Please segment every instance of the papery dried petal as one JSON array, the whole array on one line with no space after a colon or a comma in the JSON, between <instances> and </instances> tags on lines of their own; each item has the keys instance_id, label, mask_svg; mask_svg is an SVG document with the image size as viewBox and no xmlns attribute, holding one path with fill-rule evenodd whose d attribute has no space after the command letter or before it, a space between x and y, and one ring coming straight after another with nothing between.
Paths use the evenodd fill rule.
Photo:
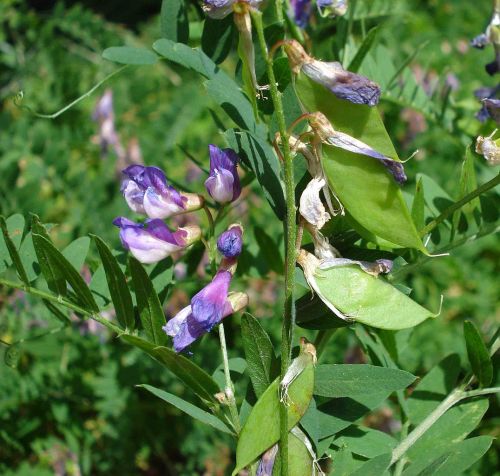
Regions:
<instances>
[{"instance_id":1,"label":"papery dried petal","mask_svg":"<svg viewBox=\"0 0 500 476\"><path fill-rule=\"evenodd\" d=\"M320 197L320 192L324 187L326 183L325 179L321 177L314 177L305 188L301 196L299 211L302 216L305 220L319 229L321 229L330 218L330 214L325 209Z\"/></svg>"}]
</instances>

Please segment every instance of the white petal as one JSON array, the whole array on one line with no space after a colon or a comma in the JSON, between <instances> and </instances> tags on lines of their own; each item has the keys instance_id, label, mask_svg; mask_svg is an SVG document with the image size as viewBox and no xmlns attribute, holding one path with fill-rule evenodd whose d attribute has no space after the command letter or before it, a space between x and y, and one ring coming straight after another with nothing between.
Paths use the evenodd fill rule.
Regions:
<instances>
[{"instance_id":1,"label":"white petal","mask_svg":"<svg viewBox=\"0 0 500 476\"><path fill-rule=\"evenodd\" d=\"M315 177L309 183L303 192L300 199L300 206L299 210L301 215L310 223L320 229L321 229L330 218L330 216L323 205L319 193L326 183L323 178Z\"/></svg>"}]
</instances>

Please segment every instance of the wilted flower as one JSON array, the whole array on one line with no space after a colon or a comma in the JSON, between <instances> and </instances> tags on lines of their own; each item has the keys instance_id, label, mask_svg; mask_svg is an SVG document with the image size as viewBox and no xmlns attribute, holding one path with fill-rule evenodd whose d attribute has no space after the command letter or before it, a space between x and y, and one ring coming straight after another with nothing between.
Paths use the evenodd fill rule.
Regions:
<instances>
[{"instance_id":1,"label":"wilted flower","mask_svg":"<svg viewBox=\"0 0 500 476\"><path fill-rule=\"evenodd\" d=\"M491 135L486 137L479 136L476 141L476 153L481 154L487 161L489 165L500 165L500 148L496 141L492 139L497 131L496 128Z\"/></svg>"},{"instance_id":2,"label":"wilted flower","mask_svg":"<svg viewBox=\"0 0 500 476\"><path fill-rule=\"evenodd\" d=\"M325 186L326 182L323 177L314 177L305 188L300 198L300 204L299 211L302 217L309 223L320 229L321 229L330 218L330 214L325 209L320 197L320 192Z\"/></svg>"},{"instance_id":3,"label":"wilted flower","mask_svg":"<svg viewBox=\"0 0 500 476\"><path fill-rule=\"evenodd\" d=\"M219 251L224 257L229 258L234 258L238 257L241 253L242 249L242 237L243 229L241 225L237 224L233 224L224 232L219 236L217 243L217 247Z\"/></svg>"},{"instance_id":4,"label":"wilted flower","mask_svg":"<svg viewBox=\"0 0 500 476\"><path fill-rule=\"evenodd\" d=\"M319 111L309 115L309 123L314 131L324 143L355 153L375 158L384 165L393 176L396 181L401 184L405 182L407 178L404 169L403 164L380 153L361 141L339 131L334 130L327 118Z\"/></svg>"},{"instance_id":5,"label":"wilted flower","mask_svg":"<svg viewBox=\"0 0 500 476\"><path fill-rule=\"evenodd\" d=\"M188 246L201 238L201 229L197 226L187 226L176 231L172 232L162 220L158 219L149 219L144 223L136 223L124 217L118 217L112 223L120 228L120 239L125 249L129 250L136 259L142 263L155 263Z\"/></svg>"},{"instance_id":6,"label":"wilted flower","mask_svg":"<svg viewBox=\"0 0 500 476\"><path fill-rule=\"evenodd\" d=\"M173 337L174 350L179 353L204 334L210 331L212 327L220 322L224 318L246 307L248 303L248 297L245 293L236 292L228 295L223 304L221 316L218 321L212 324L201 322L194 318L192 310L192 304L181 310L176 316L169 320L163 328L167 335Z\"/></svg>"},{"instance_id":7,"label":"wilted flower","mask_svg":"<svg viewBox=\"0 0 500 476\"><path fill-rule=\"evenodd\" d=\"M157 167L152 167L140 165L132 165L123 170L123 173L127 178L123 181L121 189L127 203L132 210L138 213L146 214L151 218L158 218L163 219L178 214L198 209L203 206L203 198L196 194L180 193L172 186L168 184L165 175L162 170Z\"/></svg>"},{"instance_id":8,"label":"wilted flower","mask_svg":"<svg viewBox=\"0 0 500 476\"><path fill-rule=\"evenodd\" d=\"M275 460L278 450L278 444L275 444L269 449L264 453L263 453L258 465L256 473L256 476L272 476Z\"/></svg>"},{"instance_id":9,"label":"wilted flower","mask_svg":"<svg viewBox=\"0 0 500 476\"><path fill-rule=\"evenodd\" d=\"M231 149L220 149L214 145L209 145L210 165L210 175L205 182L205 186L210 196L216 201L220 203L226 203L231 202L237 199L241 192L241 187L239 177L237 171L237 164L239 159L236 153Z\"/></svg>"},{"instance_id":10,"label":"wilted flower","mask_svg":"<svg viewBox=\"0 0 500 476\"><path fill-rule=\"evenodd\" d=\"M302 72L312 80L326 87L338 98L347 100L355 104L362 104L373 106L378 103L380 95L380 89L378 85L365 77L345 70L339 62L323 62L315 59L308 55L300 44L294 40L286 40L284 46L286 54L287 53L292 71L296 74Z\"/></svg>"}]
</instances>

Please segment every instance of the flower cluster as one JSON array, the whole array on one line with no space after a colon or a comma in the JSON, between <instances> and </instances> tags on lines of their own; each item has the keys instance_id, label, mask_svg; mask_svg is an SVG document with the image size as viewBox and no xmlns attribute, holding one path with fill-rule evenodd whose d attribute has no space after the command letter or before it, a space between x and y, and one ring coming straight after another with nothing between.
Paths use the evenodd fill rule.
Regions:
<instances>
[{"instance_id":1,"label":"flower cluster","mask_svg":"<svg viewBox=\"0 0 500 476\"><path fill-rule=\"evenodd\" d=\"M123 245L136 259L143 263L155 263L185 248L202 238L202 230L196 225L188 225L172 231L163 220L173 216L194 211L206 206L202 195L181 192L169 184L163 171L157 167L138 165L132 165L123 170L122 193L131 210L148 218L144 222L138 223L124 217L117 217L113 222L120 230L120 238ZM237 264L237 259L242 250L242 242L243 228L238 224L233 224L217 239L217 247L222 256L219 268L212 281L193 297L189 306L185 307L162 328L172 338L175 351L180 352L205 333L209 331L225 317L244 308L249 301L245 293L229 293L229 286ZM205 182L206 189L211 198L220 204L225 205L237 199L242 191L237 170L238 157L232 149L220 149L214 145L209 145L210 173Z\"/></svg>"}]
</instances>

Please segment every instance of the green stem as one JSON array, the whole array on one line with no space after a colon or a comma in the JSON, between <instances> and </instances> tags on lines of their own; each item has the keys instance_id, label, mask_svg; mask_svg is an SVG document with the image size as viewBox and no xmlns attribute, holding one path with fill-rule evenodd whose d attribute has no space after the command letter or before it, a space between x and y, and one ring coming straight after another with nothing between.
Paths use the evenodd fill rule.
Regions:
<instances>
[{"instance_id":1,"label":"green stem","mask_svg":"<svg viewBox=\"0 0 500 476\"><path fill-rule=\"evenodd\" d=\"M392 456L391 465L397 462L436 422L445 413L453 406L462 400L468 398L495 393L500 392L500 387L487 388L469 391L464 391L462 387L459 387L452 391L416 428L405 438L399 444L393 451Z\"/></svg>"},{"instance_id":2,"label":"green stem","mask_svg":"<svg viewBox=\"0 0 500 476\"><path fill-rule=\"evenodd\" d=\"M284 21L283 12L283 0L275 0L276 17L278 22L282 23Z\"/></svg>"},{"instance_id":3,"label":"green stem","mask_svg":"<svg viewBox=\"0 0 500 476\"><path fill-rule=\"evenodd\" d=\"M235 430L238 435L241 429L238 411L235 399L234 390L234 386L231 378L228 360L227 347L226 343L224 327L222 323L218 326L222 354L223 360L223 365L225 377L225 394L227 399L232 421Z\"/></svg>"},{"instance_id":4,"label":"green stem","mask_svg":"<svg viewBox=\"0 0 500 476\"><path fill-rule=\"evenodd\" d=\"M448 217L468 203L482 194L498 185L500 182L500 173L497 176L482 185L462 198L462 199L454 203L449 207L443 211L440 215L425 226L420 232L420 236L425 236Z\"/></svg>"},{"instance_id":5,"label":"green stem","mask_svg":"<svg viewBox=\"0 0 500 476\"><path fill-rule=\"evenodd\" d=\"M273 60L269 55L265 39L261 12L255 11L252 16L257 33L258 39L262 54L266 60L267 72L270 84L270 90L280 134L282 139L286 204L285 237L286 246L285 253L285 295L281 350L281 379L283 379L290 364L293 332L295 313L293 296L296 259L295 245L296 239L296 220L295 189L293 169L293 158L290 151L289 140L281 96L277 86L273 68ZM283 402L280 406L280 441L281 475L288 476L288 408ZM282 22L282 0L275 0L278 19Z\"/></svg>"}]
</instances>

